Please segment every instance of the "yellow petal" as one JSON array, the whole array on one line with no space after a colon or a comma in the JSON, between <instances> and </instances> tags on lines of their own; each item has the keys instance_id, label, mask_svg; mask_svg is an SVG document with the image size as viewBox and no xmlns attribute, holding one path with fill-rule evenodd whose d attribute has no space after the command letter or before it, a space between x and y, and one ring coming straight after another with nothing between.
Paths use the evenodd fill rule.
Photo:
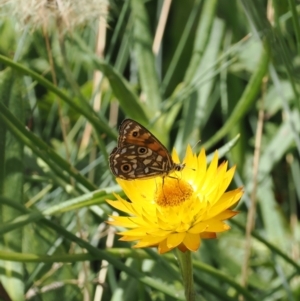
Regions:
<instances>
[{"instance_id":1,"label":"yellow petal","mask_svg":"<svg viewBox=\"0 0 300 301\"><path fill-rule=\"evenodd\" d=\"M115 216L109 216L114 220L107 221L108 224L118 226L129 228L133 228L138 226L137 225L134 221L135 218L131 218L131 219L127 217Z\"/></svg>"},{"instance_id":2,"label":"yellow petal","mask_svg":"<svg viewBox=\"0 0 300 301\"><path fill-rule=\"evenodd\" d=\"M184 252L188 251L188 249L183 243L181 244L177 247L181 252L186 253Z\"/></svg>"},{"instance_id":3,"label":"yellow petal","mask_svg":"<svg viewBox=\"0 0 300 301\"><path fill-rule=\"evenodd\" d=\"M216 234L217 233L211 232L202 232L204 233L200 233L201 240L202 239L213 239L217 237Z\"/></svg>"},{"instance_id":4,"label":"yellow petal","mask_svg":"<svg viewBox=\"0 0 300 301\"><path fill-rule=\"evenodd\" d=\"M230 229L230 226L226 224L222 221L217 220L213 219L212 219L208 221L207 220L208 226L206 230L208 232L223 232Z\"/></svg>"},{"instance_id":5,"label":"yellow petal","mask_svg":"<svg viewBox=\"0 0 300 301\"><path fill-rule=\"evenodd\" d=\"M197 168L196 173L196 179L195 183L196 187L196 190L201 189L203 183L205 179L207 167L207 165L205 151L204 149L201 149L201 151L197 159L197 167L193 167L196 168Z\"/></svg>"},{"instance_id":6,"label":"yellow petal","mask_svg":"<svg viewBox=\"0 0 300 301\"><path fill-rule=\"evenodd\" d=\"M231 182L233 178L236 168L236 166L233 166L233 167L229 169L226 173L226 178L225 176L223 184L225 188L225 190L226 190Z\"/></svg>"},{"instance_id":7,"label":"yellow petal","mask_svg":"<svg viewBox=\"0 0 300 301\"><path fill-rule=\"evenodd\" d=\"M162 237L154 237L148 236L141 239L135 246L134 244L134 248L140 248L154 246L158 244L162 241L166 239Z\"/></svg>"},{"instance_id":8,"label":"yellow petal","mask_svg":"<svg viewBox=\"0 0 300 301\"><path fill-rule=\"evenodd\" d=\"M135 241L140 239L144 237L142 236L143 237L139 236L121 236L123 237L119 238L119 241Z\"/></svg>"},{"instance_id":9,"label":"yellow petal","mask_svg":"<svg viewBox=\"0 0 300 301\"><path fill-rule=\"evenodd\" d=\"M219 152L215 151L213 158L207 170L206 175L206 179L205 183L206 185L211 182L213 182L212 180L215 178L218 166L218 153Z\"/></svg>"},{"instance_id":10,"label":"yellow petal","mask_svg":"<svg viewBox=\"0 0 300 301\"><path fill-rule=\"evenodd\" d=\"M158 252L159 254L163 254L173 249L171 248L169 248L167 244L167 240L166 239L162 241L161 241L158 246Z\"/></svg>"},{"instance_id":11,"label":"yellow petal","mask_svg":"<svg viewBox=\"0 0 300 301\"><path fill-rule=\"evenodd\" d=\"M172 151L172 159L174 162L175 163L179 164L180 162L180 160L178 154L174 148Z\"/></svg>"},{"instance_id":12,"label":"yellow petal","mask_svg":"<svg viewBox=\"0 0 300 301\"><path fill-rule=\"evenodd\" d=\"M238 211L226 210L224 211L223 211L219 214L214 217L214 219L220 220L222 221L227 220L231 218L239 213Z\"/></svg>"},{"instance_id":13,"label":"yellow petal","mask_svg":"<svg viewBox=\"0 0 300 301\"><path fill-rule=\"evenodd\" d=\"M199 249L201 241L200 236L199 234L195 234L187 233L183 241L183 244L191 251L197 251Z\"/></svg>"},{"instance_id":14,"label":"yellow petal","mask_svg":"<svg viewBox=\"0 0 300 301\"><path fill-rule=\"evenodd\" d=\"M126 231L124 231L117 234L120 234L126 236L141 236L141 237L145 236L146 232L147 232L148 228L144 228L141 227L133 229Z\"/></svg>"},{"instance_id":15,"label":"yellow petal","mask_svg":"<svg viewBox=\"0 0 300 301\"><path fill-rule=\"evenodd\" d=\"M131 207L126 205L127 202L126 202L119 197L118 195L118 199L120 199L123 201L119 201L107 200L105 201L108 203L113 207L119 210L129 214L132 214L132 210L133 211Z\"/></svg>"},{"instance_id":16,"label":"yellow petal","mask_svg":"<svg viewBox=\"0 0 300 301\"><path fill-rule=\"evenodd\" d=\"M205 222L200 222L196 224L188 230L188 233L195 234L203 232L208 228L208 224Z\"/></svg>"},{"instance_id":17,"label":"yellow petal","mask_svg":"<svg viewBox=\"0 0 300 301\"><path fill-rule=\"evenodd\" d=\"M223 211L229 208L237 202L241 197L243 193L243 189L241 186L240 188L224 193L220 198L218 202L215 206L210 209L209 214L210 217L213 217L219 214Z\"/></svg>"},{"instance_id":18,"label":"yellow petal","mask_svg":"<svg viewBox=\"0 0 300 301\"><path fill-rule=\"evenodd\" d=\"M162 236L166 237L167 236L172 232L170 231L159 229L151 229L146 232L150 235L161 237Z\"/></svg>"},{"instance_id":19,"label":"yellow petal","mask_svg":"<svg viewBox=\"0 0 300 301\"><path fill-rule=\"evenodd\" d=\"M178 246L183 240L185 237L186 233L184 232L180 233L176 233L170 234L167 238L167 244L168 248L174 248Z\"/></svg>"}]
</instances>

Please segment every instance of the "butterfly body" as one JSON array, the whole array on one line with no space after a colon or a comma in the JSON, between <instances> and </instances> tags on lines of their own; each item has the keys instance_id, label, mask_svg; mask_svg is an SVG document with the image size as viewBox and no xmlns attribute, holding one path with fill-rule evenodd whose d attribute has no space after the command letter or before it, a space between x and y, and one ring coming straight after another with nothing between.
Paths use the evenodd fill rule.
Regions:
<instances>
[{"instance_id":1,"label":"butterfly body","mask_svg":"<svg viewBox=\"0 0 300 301\"><path fill-rule=\"evenodd\" d=\"M180 164L174 163L170 154L168 151L155 136L144 127L135 121L130 119L125 119L122 123L119 130L118 146L114 149L110 155L109 162L112 173L117 177L127 180L143 179L147 179L159 176L164 177L174 171L181 171L185 166L185 164Z\"/></svg>"}]
</instances>

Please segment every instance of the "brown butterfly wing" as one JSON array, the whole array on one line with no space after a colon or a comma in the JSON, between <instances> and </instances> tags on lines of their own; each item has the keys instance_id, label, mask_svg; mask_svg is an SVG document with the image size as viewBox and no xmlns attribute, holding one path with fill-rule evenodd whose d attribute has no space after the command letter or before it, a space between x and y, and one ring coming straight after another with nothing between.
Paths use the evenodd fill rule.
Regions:
<instances>
[{"instance_id":1,"label":"brown butterfly wing","mask_svg":"<svg viewBox=\"0 0 300 301\"><path fill-rule=\"evenodd\" d=\"M139 178L147 179L157 176L164 176L166 175L177 166L173 161L167 149L160 143L158 139L145 128L134 120L126 119L121 124L119 132L118 147L113 150L110 156L110 168L115 176L128 180L133 180Z\"/></svg>"},{"instance_id":2,"label":"brown butterfly wing","mask_svg":"<svg viewBox=\"0 0 300 301\"><path fill-rule=\"evenodd\" d=\"M143 146L132 145L128 145L123 147L114 149L110 156L110 166L113 173L116 176L126 180L142 179L146 179L158 176L163 176L167 175L171 168L167 166L169 160L167 160L150 149Z\"/></svg>"},{"instance_id":3,"label":"brown butterfly wing","mask_svg":"<svg viewBox=\"0 0 300 301\"><path fill-rule=\"evenodd\" d=\"M129 119L125 119L122 123L120 127L119 134L118 146L133 145L146 146L158 154L162 156L167 156L172 163L172 159L168 151L153 134L140 124L133 120Z\"/></svg>"}]
</instances>

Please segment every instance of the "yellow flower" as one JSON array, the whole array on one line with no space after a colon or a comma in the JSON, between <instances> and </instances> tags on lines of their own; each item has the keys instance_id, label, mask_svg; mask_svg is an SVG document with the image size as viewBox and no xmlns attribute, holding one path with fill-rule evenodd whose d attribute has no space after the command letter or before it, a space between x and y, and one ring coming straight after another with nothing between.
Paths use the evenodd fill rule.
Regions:
<instances>
[{"instance_id":1,"label":"yellow flower","mask_svg":"<svg viewBox=\"0 0 300 301\"><path fill-rule=\"evenodd\" d=\"M186 166L182 171L174 172L165 178L157 177L145 180L128 181L120 179L116 180L129 198L130 202L116 195L117 201L106 200L111 206L130 215L125 217L121 216L111 216L112 220L108 222L113 225L128 228L129 230L119 233L123 237L119 240L128 241L139 241L134 247L139 248L157 246L159 253L165 253L177 247L184 252L188 250L195 251L200 247L201 239L215 238L217 233L226 231L231 228L223 221L239 213L230 209L241 197L243 193L242 188L225 192L233 178L235 167L227 170L228 163L224 162L218 167L218 152L214 154L211 164L207 167L205 152L203 148L198 156L192 153L192 149L188 146L184 162ZM173 162L179 163L178 155L173 151Z\"/></svg>"}]
</instances>

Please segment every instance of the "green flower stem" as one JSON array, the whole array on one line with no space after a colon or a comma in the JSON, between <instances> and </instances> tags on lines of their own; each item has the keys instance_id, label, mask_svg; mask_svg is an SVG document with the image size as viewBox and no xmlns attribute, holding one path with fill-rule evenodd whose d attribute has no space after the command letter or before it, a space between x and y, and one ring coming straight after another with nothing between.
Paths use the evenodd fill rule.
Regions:
<instances>
[{"instance_id":1,"label":"green flower stem","mask_svg":"<svg viewBox=\"0 0 300 301\"><path fill-rule=\"evenodd\" d=\"M186 251L185 253L182 252L178 249L176 249L177 258L178 260L182 276L185 290L185 296L187 301L195 301L195 295L194 284L193 275L192 262L191 253L190 251Z\"/></svg>"}]
</instances>

